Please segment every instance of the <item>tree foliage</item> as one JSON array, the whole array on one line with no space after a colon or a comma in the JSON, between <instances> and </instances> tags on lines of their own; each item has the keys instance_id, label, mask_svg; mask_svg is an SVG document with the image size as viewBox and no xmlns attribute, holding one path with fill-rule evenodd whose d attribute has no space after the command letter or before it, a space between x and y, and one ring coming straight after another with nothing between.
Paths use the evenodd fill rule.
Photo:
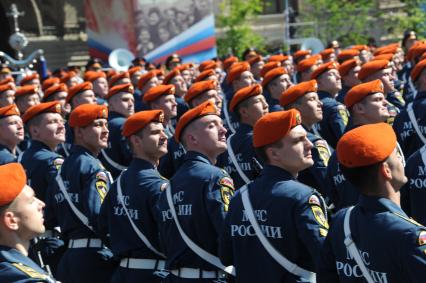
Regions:
<instances>
[{"instance_id":1,"label":"tree foliage","mask_svg":"<svg viewBox=\"0 0 426 283\"><path fill-rule=\"evenodd\" d=\"M421 37L426 37L426 14L424 9L426 9L426 0L404 0L402 1L405 5L401 10L402 13L399 13L392 16L386 24L392 29L392 31L398 34L402 34L406 29L412 29L416 31Z\"/></svg>"},{"instance_id":2,"label":"tree foliage","mask_svg":"<svg viewBox=\"0 0 426 283\"><path fill-rule=\"evenodd\" d=\"M253 31L248 21L253 19L262 12L264 4L262 0L225 0L220 3L220 13L216 19L218 27L223 29L224 32L222 36L217 40L219 56L224 56L231 53L237 56L241 56L245 49L251 47L255 47L262 50L264 46L264 39L259 35Z\"/></svg>"}]
</instances>

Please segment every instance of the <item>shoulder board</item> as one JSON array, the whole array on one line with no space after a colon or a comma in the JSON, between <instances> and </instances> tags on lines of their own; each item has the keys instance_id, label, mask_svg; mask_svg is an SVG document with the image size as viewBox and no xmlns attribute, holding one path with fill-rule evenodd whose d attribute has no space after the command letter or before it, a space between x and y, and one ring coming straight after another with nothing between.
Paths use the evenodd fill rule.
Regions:
<instances>
[{"instance_id":1,"label":"shoulder board","mask_svg":"<svg viewBox=\"0 0 426 283\"><path fill-rule=\"evenodd\" d=\"M43 280L48 278L48 276L37 271L32 268L22 264L23 263L12 263L13 266L30 277L31 278L41 279Z\"/></svg>"},{"instance_id":2,"label":"shoulder board","mask_svg":"<svg viewBox=\"0 0 426 283\"><path fill-rule=\"evenodd\" d=\"M406 217L396 212L391 212L395 215L415 225L420 227L424 227L424 226L413 219L411 218Z\"/></svg>"}]
</instances>

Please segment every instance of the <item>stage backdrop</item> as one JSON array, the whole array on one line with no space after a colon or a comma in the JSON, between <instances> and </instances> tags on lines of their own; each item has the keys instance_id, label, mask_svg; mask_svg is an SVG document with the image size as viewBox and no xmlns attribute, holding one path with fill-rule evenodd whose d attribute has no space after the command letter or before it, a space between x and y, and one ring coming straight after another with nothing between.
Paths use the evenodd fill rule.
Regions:
<instances>
[{"instance_id":1,"label":"stage backdrop","mask_svg":"<svg viewBox=\"0 0 426 283\"><path fill-rule=\"evenodd\" d=\"M169 54L175 53L179 54L185 62L200 62L217 56L214 22L214 18L211 0L85 0L85 8L87 24L88 43L90 55L107 61L109 53L116 48L126 48L136 55L145 58L154 63L163 63Z\"/></svg>"}]
</instances>

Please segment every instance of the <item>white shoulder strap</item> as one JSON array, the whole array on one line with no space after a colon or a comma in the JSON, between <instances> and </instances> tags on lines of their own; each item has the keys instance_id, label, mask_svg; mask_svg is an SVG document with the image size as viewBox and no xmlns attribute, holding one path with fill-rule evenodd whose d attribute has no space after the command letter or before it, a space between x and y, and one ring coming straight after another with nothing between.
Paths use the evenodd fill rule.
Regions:
<instances>
[{"instance_id":1,"label":"white shoulder strap","mask_svg":"<svg viewBox=\"0 0 426 283\"><path fill-rule=\"evenodd\" d=\"M424 165L426 166L426 145L425 145L421 147L420 152L422 160Z\"/></svg>"},{"instance_id":2,"label":"white shoulder strap","mask_svg":"<svg viewBox=\"0 0 426 283\"><path fill-rule=\"evenodd\" d=\"M266 250L274 260L278 263L286 270L291 273L295 275L303 278L309 282L316 282L316 274L310 271L304 269L300 267L294 263L290 261L276 250L268 240L262 232L256 219L254 213L249 197L248 190L247 186L244 186L240 189L241 193L242 201L246 215L250 223L253 227L255 231L256 235Z\"/></svg>"},{"instance_id":3,"label":"white shoulder strap","mask_svg":"<svg viewBox=\"0 0 426 283\"><path fill-rule=\"evenodd\" d=\"M134 231L141 240L151 251L160 256L164 258L165 258L165 255L154 248L154 247L149 241L146 237L138 228L130 216L126 206L124 202L121 185L121 178L123 174L124 173L120 174L116 182L117 182L117 194L118 200L122 206Z\"/></svg>"},{"instance_id":4,"label":"white shoulder strap","mask_svg":"<svg viewBox=\"0 0 426 283\"><path fill-rule=\"evenodd\" d=\"M223 106L222 108L225 118L225 120L229 128L233 134L236 132L232 125L231 118L230 120L228 109L228 104L227 100L226 95L222 93L223 102Z\"/></svg>"},{"instance_id":5,"label":"white shoulder strap","mask_svg":"<svg viewBox=\"0 0 426 283\"><path fill-rule=\"evenodd\" d=\"M408 83L411 90L413 94L413 98L415 98L417 96L417 92L416 88L415 88L410 75L408 77Z\"/></svg>"},{"instance_id":6,"label":"white shoulder strap","mask_svg":"<svg viewBox=\"0 0 426 283\"><path fill-rule=\"evenodd\" d=\"M227 140L227 149L232 162L238 173L245 183L248 184L250 181L250 179L249 179L241 168L237 160L232 147L231 144L231 139L234 135L234 132Z\"/></svg>"},{"instance_id":7,"label":"white shoulder strap","mask_svg":"<svg viewBox=\"0 0 426 283\"><path fill-rule=\"evenodd\" d=\"M93 227L91 226L87 217L75 206L70 197L65 187L63 180L61 176L61 168L56 176L56 180L58 184L59 188L64 196L65 199L69 205L71 209L80 221L88 228L92 231L94 231Z\"/></svg>"},{"instance_id":8,"label":"white shoulder strap","mask_svg":"<svg viewBox=\"0 0 426 283\"><path fill-rule=\"evenodd\" d=\"M20 163L21 163L23 156L24 152L21 151L18 156L17 158L17 162Z\"/></svg>"},{"instance_id":9,"label":"white shoulder strap","mask_svg":"<svg viewBox=\"0 0 426 283\"><path fill-rule=\"evenodd\" d=\"M127 167L119 164L112 160L106 153L104 149L102 149L101 152L102 155L109 164L116 169L122 171L126 169L127 169Z\"/></svg>"},{"instance_id":10,"label":"white shoulder strap","mask_svg":"<svg viewBox=\"0 0 426 283\"><path fill-rule=\"evenodd\" d=\"M68 157L69 156L69 152L67 148L65 143L61 143L61 145L63 149L66 156L64 157Z\"/></svg>"},{"instance_id":11,"label":"white shoulder strap","mask_svg":"<svg viewBox=\"0 0 426 283\"><path fill-rule=\"evenodd\" d=\"M345 238L344 242L347 249L352 257L360 268L362 272L364 277L368 283L373 283L375 282L372 278L369 272L362 259L357 247L356 247L355 243L352 238L351 234L350 225L350 216L351 212L354 207L353 206L348 208L345 214L344 223L344 230Z\"/></svg>"},{"instance_id":12,"label":"white shoulder strap","mask_svg":"<svg viewBox=\"0 0 426 283\"><path fill-rule=\"evenodd\" d=\"M413 108L413 104L411 103L409 103L407 107L407 112L410 120L418 136L425 145L426 143L426 139L422 133L421 132L415 116Z\"/></svg>"},{"instance_id":13,"label":"white shoulder strap","mask_svg":"<svg viewBox=\"0 0 426 283\"><path fill-rule=\"evenodd\" d=\"M171 190L171 186L166 187L166 195L169 207L175 223L182 238L186 245L196 254L203 259L209 263L226 272L230 274L235 276L235 270L233 266L225 267L217 256L211 254L200 247L189 238L183 230L178 220L175 208L173 203Z\"/></svg>"}]
</instances>

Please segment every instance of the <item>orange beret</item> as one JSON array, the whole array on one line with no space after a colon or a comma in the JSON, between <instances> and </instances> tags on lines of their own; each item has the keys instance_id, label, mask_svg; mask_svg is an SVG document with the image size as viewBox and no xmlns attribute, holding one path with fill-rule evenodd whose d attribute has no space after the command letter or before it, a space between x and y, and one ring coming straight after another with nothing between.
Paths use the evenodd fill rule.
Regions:
<instances>
[{"instance_id":1,"label":"orange beret","mask_svg":"<svg viewBox=\"0 0 426 283\"><path fill-rule=\"evenodd\" d=\"M299 111L292 109L287 111L280 111L269 113L265 115L258 120L254 126L253 133L253 145L257 148L272 144L278 141L285 136L296 126L301 124L301 117Z\"/></svg>"},{"instance_id":2,"label":"orange beret","mask_svg":"<svg viewBox=\"0 0 426 283\"><path fill-rule=\"evenodd\" d=\"M359 50L355 49L348 49L346 50L342 50L337 56L337 58L339 62L343 62L347 60L352 59L357 56L359 56L360 52Z\"/></svg>"},{"instance_id":3,"label":"orange beret","mask_svg":"<svg viewBox=\"0 0 426 283\"><path fill-rule=\"evenodd\" d=\"M121 92L129 93L132 94L134 93L134 89L132 84L130 83L126 83L128 84L122 84L114 86L110 89L109 90L108 95L107 93L106 99L108 99L117 94Z\"/></svg>"},{"instance_id":4,"label":"orange beret","mask_svg":"<svg viewBox=\"0 0 426 283\"><path fill-rule=\"evenodd\" d=\"M10 83L14 83L15 81L13 77L8 77L0 81L0 85L8 84Z\"/></svg>"},{"instance_id":5,"label":"orange beret","mask_svg":"<svg viewBox=\"0 0 426 283\"><path fill-rule=\"evenodd\" d=\"M296 51L293 55L293 57L296 61L297 60L304 56L309 55L311 54L311 50L300 50Z\"/></svg>"},{"instance_id":6,"label":"orange beret","mask_svg":"<svg viewBox=\"0 0 426 283\"><path fill-rule=\"evenodd\" d=\"M109 81L109 85L112 86L113 86L120 80L126 78L130 78L129 73L127 72L121 72L123 73L116 74L111 77Z\"/></svg>"},{"instance_id":7,"label":"orange beret","mask_svg":"<svg viewBox=\"0 0 426 283\"><path fill-rule=\"evenodd\" d=\"M33 94L38 93L38 89L39 90L37 85L25 85L18 88L17 89L15 93L15 97L17 98L24 95Z\"/></svg>"},{"instance_id":8,"label":"orange beret","mask_svg":"<svg viewBox=\"0 0 426 283\"><path fill-rule=\"evenodd\" d=\"M418 78L422 72L426 67L426 60L422 60L417 63L411 72L411 77L413 82L415 82Z\"/></svg>"},{"instance_id":9,"label":"orange beret","mask_svg":"<svg viewBox=\"0 0 426 283\"><path fill-rule=\"evenodd\" d=\"M392 53L387 53L385 54L381 54L374 57L369 61L381 60L393 61L391 60L393 60L394 54Z\"/></svg>"},{"instance_id":10,"label":"orange beret","mask_svg":"<svg viewBox=\"0 0 426 283\"><path fill-rule=\"evenodd\" d=\"M68 91L68 87L63 83L61 83L57 85L54 85L50 87L45 90L43 100L45 100L52 95L58 92L66 92Z\"/></svg>"},{"instance_id":11,"label":"orange beret","mask_svg":"<svg viewBox=\"0 0 426 283\"><path fill-rule=\"evenodd\" d=\"M28 83L32 80L37 79L39 79L39 77L38 73L33 73L31 74L26 76L22 78L21 82L20 80L20 85L23 86Z\"/></svg>"},{"instance_id":12,"label":"orange beret","mask_svg":"<svg viewBox=\"0 0 426 283\"><path fill-rule=\"evenodd\" d=\"M327 48L329 49L325 49L320 52L321 57L324 59L328 59L330 56L330 55L334 53L336 51L332 48Z\"/></svg>"},{"instance_id":13,"label":"orange beret","mask_svg":"<svg viewBox=\"0 0 426 283\"><path fill-rule=\"evenodd\" d=\"M156 69L152 71L155 71L155 73L157 77L164 76L165 74L163 70L161 69Z\"/></svg>"},{"instance_id":14,"label":"orange beret","mask_svg":"<svg viewBox=\"0 0 426 283\"><path fill-rule=\"evenodd\" d=\"M60 79L56 77L50 77L52 78L48 78L43 81L42 86L42 90L44 91L54 85L56 85L60 83Z\"/></svg>"},{"instance_id":15,"label":"orange beret","mask_svg":"<svg viewBox=\"0 0 426 283\"><path fill-rule=\"evenodd\" d=\"M189 102L197 96L207 91L212 90L216 90L217 88L217 82L212 80L209 80L205 81L197 82L193 84L192 84L187 93L184 97L185 102L189 103Z\"/></svg>"},{"instance_id":16,"label":"orange beret","mask_svg":"<svg viewBox=\"0 0 426 283\"><path fill-rule=\"evenodd\" d=\"M64 76L59 80L63 83L66 83L67 82L72 78L78 75L73 71L68 71L65 76Z\"/></svg>"},{"instance_id":17,"label":"orange beret","mask_svg":"<svg viewBox=\"0 0 426 283\"><path fill-rule=\"evenodd\" d=\"M148 81L157 76L156 71L154 70L141 75L141 76L138 81L138 89L142 89Z\"/></svg>"},{"instance_id":18,"label":"orange beret","mask_svg":"<svg viewBox=\"0 0 426 283\"><path fill-rule=\"evenodd\" d=\"M247 99L253 96L256 96L262 94L263 90L261 85L259 84L253 84L255 85L248 86L241 89L237 91L233 97L232 97L229 108L231 112L234 112L236 107L242 102Z\"/></svg>"},{"instance_id":19,"label":"orange beret","mask_svg":"<svg viewBox=\"0 0 426 283\"><path fill-rule=\"evenodd\" d=\"M352 48L350 49L355 49L360 51L360 52L364 50L367 50L368 52L369 48L367 45L354 45L350 47Z\"/></svg>"},{"instance_id":20,"label":"orange beret","mask_svg":"<svg viewBox=\"0 0 426 283\"><path fill-rule=\"evenodd\" d=\"M66 103L70 103L71 99L76 95L84 91L89 90L93 90L93 86L91 82L83 82L83 83L75 85L69 89L68 94L66 98Z\"/></svg>"},{"instance_id":21,"label":"orange beret","mask_svg":"<svg viewBox=\"0 0 426 283\"><path fill-rule=\"evenodd\" d=\"M287 72L285 68L281 67L278 67L266 73L262 81L262 86L265 87L273 80L278 77L284 74L287 74Z\"/></svg>"},{"instance_id":22,"label":"orange beret","mask_svg":"<svg viewBox=\"0 0 426 283\"><path fill-rule=\"evenodd\" d=\"M134 76L132 75L138 72L140 72L144 69L140 66L133 66L135 67L131 67L128 71L129 75L132 76Z\"/></svg>"},{"instance_id":23,"label":"orange beret","mask_svg":"<svg viewBox=\"0 0 426 283\"><path fill-rule=\"evenodd\" d=\"M69 120L69 124L71 128L78 127L83 127L87 126L91 123L97 119L108 119L108 110L107 106L103 105L91 104L83 104L78 106L70 113Z\"/></svg>"},{"instance_id":24,"label":"orange beret","mask_svg":"<svg viewBox=\"0 0 426 283\"><path fill-rule=\"evenodd\" d=\"M41 103L37 105L31 106L24 114L22 118L23 122L25 123L29 121L33 118L40 114L45 113L61 113L61 107L60 103L56 101L52 101L52 102Z\"/></svg>"},{"instance_id":25,"label":"orange beret","mask_svg":"<svg viewBox=\"0 0 426 283\"><path fill-rule=\"evenodd\" d=\"M150 88L143 96L143 102L147 103L155 100L161 96L164 95L175 94L175 86L173 85L160 85Z\"/></svg>"},{"instance_id":26,"label":"orange beret","mask_svg":"<svg viewBox=\"0 0 426 283\"><path fill-rule=\"evenodd\" d=\"M359 84L351 88L346 95L344 99L344 103L345 105L348 109L354 105L355 104L359 102L367 96L376 93L384 93L384 88L383 83L379 80L375 80L368 82Z\"/></svg>"},{"instance_id":27,"label":"orange beret","mask_svg":"<svg viewBox=\"0 0 426 283\"><path fill-rule=\"evenodd\" d=\"M424 43L420 43L416 45L413 45L408 52L407 57L408 60L415 60L419 57L424 53L426 52L426 44Z\"/></svg>"},{"instance_id":28,"label":"orange beret","mask_svg":"<svg viewBox=\"0 0 426 283\"><path fill-rule=\"evenodd\" d=\"M225 71L230 68L233 64L239 61L239 59L238 58L234 56L231 56L227 58L223 61L223 66Z\"/></svg>"},{"instance_id":29,"label":"orange beret","mask_svg":"<svg viewBox=\"0 0 426 283\"><path fill-rule=\"evenodd\" d=\"M181 136L181 135L183 131L190 123L199 118L208 115L215 115L219 116L219 114L218 110L213 102L209 100L207 100L201 104L196 107L191 109L184 113L178 121L175 129L175 133L174 135L175 139L179 144Z\"/></svg>"},{"instance_id":30,"label":"orange beret","mask_svg":"<svg viewBox=\"0 0 426 283\"><path fill-rule=\"evenodd\" d=\"M357 59L349 59L351 60L347 60L344 62L339 66L338 70L341 76L346 76L349 72L351 70L357 66L361 65L360 64L360 61Z\"/></svg>"},{"instance_id":31,"label":"orange beret","mask_svg":"<svg viewBox=\"0 0 426 283\"><path fill-rule=\"evenodd\" d=\"M396 146L397 142L395 133L390 125L386 123L378 123L374 124L369 124L358 127L349 131L342 136L338 142L336 150L339 163L348 168L362 167L376 164L385 160L391 155Z\"/></svg>"},{"instance_id":32,"label":"orange beret","mask_svg":"<svg viewBox=\"0 0 426 283\"><path fill-rule=\"evenodd\" d=\"M164 115L162 110L149 110L145 111L141 111L134 114L128 117L123 126L122 135L126 137L128 137L134 134L135 134L141 130L147 125L152 122L158 122L163 123L164 121Z\"/></svg>"},{"instance_id":33,"label":"orange beret","mask_svg":"<svg viewBox=\"0 0 426 283\"><path fill-rule=\"evenodd\" d=\"M398 46L383 46L385 47L377 48L375 51L373 55L376 56L384 54L394 54L398 52L401 48Z\"/></svg>"},{"instance_id":34,"label":"orange beret","mask_svg":"<svg viewBox=\"0 0 426 283\"><path fill-rule=\"evenodd\" d=\"M368 77L376 72L390 67L389 62L390 61L384 60L376 60L374 61L370 61L362 65L362 66L358 74L358 78L362 81Z\"/></svg>"},{"instance_id":35,"label":"orange beret","mask_svg":"<svg viewBox=\"0 0 426 283\"><path fill-rule=\"evenodd\" d=\"M316 79L321 75L326 72L330 70L335 69L337 70L339 66L339 64L335 62L330 62L323 64L318 67L311 75L311 79Z\"/></svg>"},{"instance_id":36,"label":"orange beret","mask_svg":"<svg viewBox=\"0 0 426 283\"><path fill-rule=\"evenodd\" d=\"M200 72L202 72L206 70L212 69L216 69L217 68L217 64L216 62L212 60L207 60L209 61L205 61L200 64L198 68Z\"/></svg>"},{"instance_id":37,"label":"orange beret","mask_svg":"<svg viewBox=\"0 0 426 283\"><path fill-rule=\"evenodd\" d=\"M317 92L318 88L317 83L315 80L309 80L311 81L302 82L296 85L292 86L281 94L280 99L280 105L282 106L286 106L294 102L300 97L301 97L307 93L313 92Z\"/></svg>"},{"instance_id":38,"label":"orange beret","mask_svg":"<svg viewBox=\"0 0 426 283\"><path fill-rule=\"evenodd\" d=\"M236 63L231 67L227 76L227 80L228 84L230 84L235 80L240 77L241 74L246 71L250 71L250 65L246 62L240 62Z\"/></svg>"},{"instance_id":39,"label":"orange beret","mask_svg":"<svg viewBox=\"0 0 426 283\"><path fill-rule=\"evenodd\" d=\"M251 65L252 65L263 60L263 57L261 55L257 55L254 57L250 58L247 62Z\"/></svg>"},{"instance_id":40,"label":"orange beret","mask_svg":"<svg viewBox=\"0 0 426 283\"><path fill-rule=\"evenodd\" d=\"M178 70L181 72L186 71L184 70L188 70L194 67L194 64L190 63L187 63L183 64L179 65L181 66L177 66Z\"/></svg>"},{"instance_id":41,"label":"orange beret","mask_svg":"<svg viewBox=\"0 0 426 283\"><path fill-rule=\"evenodd\" d=\"M115 69L112 69L108 70L108 71L106 75L107 79L110 80L114 75L118 74L118 71L114 70Z\"/></svg>"},{"instance_id":42,"label":"orange beret","mask_svg":"<svg viewBox=\"0 0 426 283\"><path fill-rule=\"evenodd\" d=\"M426 53L422 53L424 54L419 57L419 61L421 61L425 59L426 59ZM1 86L1 81L0 84Z\"/></svg>"},{"instance_id":43,"label":"orange beret","mask_svg":"<svg viewBox=\"0 0 426 283\"><path fill-rule=\"evenodd\" d=\"M163 84L169 84L172 79L177 76L180 75L180 72L178 68L176 68L174 69L166 75L163 81Z\"/></svg>"},{"instance_id":44,"label":"orange beret","mask_svg":"<svg viewBox=\"0 0 426 283\"><path fill-rule=\"evenodd\" d=\"M278 55L272 55L269 57L268 62L281 62L285 61L289 59L289 56L284 55L280 54L276 54Z\"/></svg>"},{"instance_id":45,"label":"orange beret","mask_svg":"<svg viewBox=\"0 0 426 283\"><path fill-rule=\"evenodd\" d=\"M13 84L7 83L9 84L0 85L0 95L3 92L10 90L15 90L15 88Z\"/></svg>"},{"instance_id":46,"label":"orange beret","mask_svg":"<svg viewBox=\"0 0 426 283\"><path fill-rule=\"evenodd\" d=\"M106 78L106 74L102 71L86 71L84 75L84 81L88 81L92 82L102 77L102 78Z\"/></svg>"},{"instance_id":47,"label":"orange beret","mask_svg":"<svg viewBox=\"0 0 426 283\"><path fill-rule=\"evenodd\" d=\"M3 180L0 185L0 207L11 203L21 192L26 185L27 179L25 171L23 167L20 163L11 163L0 166L0 180Z\"/></svg>"},{"instance_id":48,"label":"orange beret","mask_svg":"<svg viewBox=\"0 0 426 283\"><path fill-rule=\"evenodd\" d=\"M300 61L297 65L296 68L298 72L304 72L308 70L313 66L317 64L318 60L316 57L311 56L311 57L305 59Z\"/></svg>"},{"instance_id":49,"label":"orange beret","mask_svg":"<svg viewBox=\"0 0 426 283\"><path fill-rule=\"evenodd\" d=\"M0 119L10 116L11 116L15 115L20 116L20 114L19 110L15 104L13 104L3 107L0 108Z\"/></svg>"},{"instance_id":50,"label":"orange beret","mask_svg":"<svg viewBox=\"0 0 426 283\"><path fill-rule=\"evenodd\" d=\"M266 74L267 73L271 70L281 66L281 63L277 61L272 61L274 62L269 62L264 65L260 72L261 77L263 78Z\"/></svg>"},{"instance_id":51,"label":"orange beret","mask_svg":"<svg viewBox=\"0 0 426 283\"><path fill-rule=\"evenodd\" d=\"M215 70L211 69L207 70L206 70L202 72L195 78L194 83L197 82L198 82L202 81L211 76L217 75L216 74Z\"/></svg>"}]
</instances>

